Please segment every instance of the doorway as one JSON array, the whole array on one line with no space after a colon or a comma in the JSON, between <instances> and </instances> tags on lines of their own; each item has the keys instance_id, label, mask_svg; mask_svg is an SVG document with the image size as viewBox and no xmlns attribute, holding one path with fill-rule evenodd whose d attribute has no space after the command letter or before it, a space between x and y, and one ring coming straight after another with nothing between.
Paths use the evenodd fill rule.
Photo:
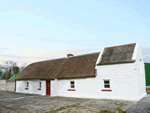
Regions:
<instances>
[{"instance_id":1,"label":"doorway","mask_svg":"<svg viewBox=\"0 0 150 113\"><path fill-rule=\"evenodd\" d=\"M51 91L50 86L50 81L46 81L46 95L50 95L50 89Z\"/></svg>"}]
</instances>

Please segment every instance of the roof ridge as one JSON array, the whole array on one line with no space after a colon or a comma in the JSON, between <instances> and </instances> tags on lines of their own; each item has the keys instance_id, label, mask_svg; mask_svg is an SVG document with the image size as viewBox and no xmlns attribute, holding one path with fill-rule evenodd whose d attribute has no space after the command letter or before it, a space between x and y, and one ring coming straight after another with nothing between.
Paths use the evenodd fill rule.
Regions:
<instances>
[{"instance_id":1,"label":"roof ridge","mask_svg":"<svg viewBox=\"0 0 150 113\"><path fill-rule=\"evenodd\" d=\"M64 57L60 58L50 59L47 60L39 61L31 63L32 64L44 62L49 61L58 60L63 59L67 59ZM30 64L29 63L29 65L30 65Z\"/></svg>"},{"instance_id":2,"label":"roof ridge","mask_svg":"<svg viewBox=\"0 0 150 113\"><path fill-rule=\"evenodd\" d=\"M90 53L78 55L77 56L67 57L69 58L76 57L89 55L101 53L99 52L93 52L95 53Z\"/></svg>"},{"instance_id":3,"label":"roof ridge","mask_svg":"<svg viewBox=\"0 0 150 113\"><path fill-rule=\"evenodd\" d=\"M29 65L33 64L38 63L49 61L57 60L62 59L67 59L67 57L62 57L63 58L58 58L46 60L34 62L30 64ZM82 56L94 54L97 54L101 52L93 52L95 53L90 53L78 55L76 56L68 57L69 58Z\"/></svg>"},{"instance_id":4,"label":"roof ridge","mask_svg":"<svg viewBox=\"0 0 150 113\"><path fill-rule=\"evenodd\" d=\"M137 43L129 43L131 44L126 44L114 46L104 47L107 48L111 48L124 46L133 45Z\"/></svg>"}]
</instances>

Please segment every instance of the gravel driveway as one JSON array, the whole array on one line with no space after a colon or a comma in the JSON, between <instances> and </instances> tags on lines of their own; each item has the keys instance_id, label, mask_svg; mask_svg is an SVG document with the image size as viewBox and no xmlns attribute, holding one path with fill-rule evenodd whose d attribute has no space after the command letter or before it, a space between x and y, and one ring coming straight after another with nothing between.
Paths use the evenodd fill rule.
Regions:
<instances>
[{"instance_id":1,"label":"gravel driveway","mask_svg":"<svg viewBox=\"0 0 150 113\"><path fill-rule=\"evenodd\" d=\"M143 99L135 105L134 106L134 102L128 101L109 100L93 99L86 99L72 98L60 97L42 96L38 95L22 94L11 92L0 92L0 113L67 113L109 113L119 111L120 113L123 111L127 110L127 112L129 112L133 113L134 110L134 113L136 108L137 110L135 111L140 111L140 109L144 110L144 112L141 113L144 113L145 111L150 111L150 109L148 109L150 105L150 95ZM144 107L140 107L143 105L144 105Z\"/></svg>"},{"instance_id":2,"label":"gravel driveway","mask_svg":"<svg viewBox=\"0 0 150 113\"><path fill-rule=\"evenodd\" d=\"M136 103L125 111L127 111L127 113L150 113L150 92L148 95Z\"/></svg>"}]
</instances>

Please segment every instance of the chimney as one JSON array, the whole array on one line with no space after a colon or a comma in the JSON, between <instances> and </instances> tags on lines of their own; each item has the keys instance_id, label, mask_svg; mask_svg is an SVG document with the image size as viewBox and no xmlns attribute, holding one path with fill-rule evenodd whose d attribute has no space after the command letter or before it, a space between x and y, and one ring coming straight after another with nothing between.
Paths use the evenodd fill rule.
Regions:
<instances>
[{"instance_id":1,"label":"chimney","mask_svg":"<svg viewBox=\"0 0 150 113\"><path fill-rule=\"evenodd\" d=\"M72 54L67 54L67 57L71 57L75 55Z\"/></svg>"}]
</instances>

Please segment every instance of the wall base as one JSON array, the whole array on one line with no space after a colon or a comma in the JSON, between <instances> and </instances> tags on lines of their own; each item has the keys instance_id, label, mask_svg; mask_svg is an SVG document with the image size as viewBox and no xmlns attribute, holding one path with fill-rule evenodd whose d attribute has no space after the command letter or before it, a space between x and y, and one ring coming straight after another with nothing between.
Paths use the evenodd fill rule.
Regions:
<instances>
[{"instance_id":1,"label":"wall base","mask_svg":"<svg viewBox=\"0 0 150 113\"><path fill-rule=\"evenodd\" d=\"M140 100L148 94L146 93L145 93L139 97L134 98L136 97L132 98L134 97L121 97L115 96L109 97L105 97L91 96L93 97L85 96L78 96L80 95L76 96L71 96L61 95L58 96L62 97L67 97L76 98L80 98L93 99L100 99L113 100L118 100L131 101L139 101Z\"/></svg>"},{"instance_id":2,"label":"wall base","mask_svg":"<svg viewBox=\"0 0 150 113\"><path fill-rule=\"evenodd\" d=\"M139 97L140 98L136 100L138 101L141 100L143 98L148 94L146 93L145 93Z\"/></svg>"}]
</instances>

